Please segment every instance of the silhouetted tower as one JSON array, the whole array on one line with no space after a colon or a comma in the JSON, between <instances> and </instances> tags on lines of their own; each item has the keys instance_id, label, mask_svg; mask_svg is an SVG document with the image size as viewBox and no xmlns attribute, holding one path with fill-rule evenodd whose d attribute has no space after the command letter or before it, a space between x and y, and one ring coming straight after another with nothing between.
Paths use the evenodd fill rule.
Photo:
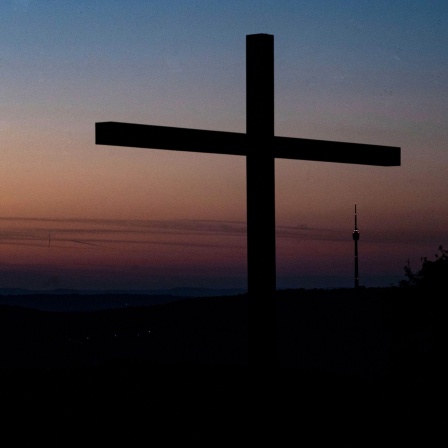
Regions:
<instances>
[{"instance_id":1,"label":"silhouetted tower","mask_svg":"<svg viewBox=\"0 0 448 448\"><path fill-rule=\"evenodd\" d=\"M355 206L355 227L353 233L353 238L355 246L355 260L354 281L354 287L357 288L359 287L359 283L358 262L358 247L359 233L357 225L357 218L356 203Z\"/></svg>"}]
</instances>

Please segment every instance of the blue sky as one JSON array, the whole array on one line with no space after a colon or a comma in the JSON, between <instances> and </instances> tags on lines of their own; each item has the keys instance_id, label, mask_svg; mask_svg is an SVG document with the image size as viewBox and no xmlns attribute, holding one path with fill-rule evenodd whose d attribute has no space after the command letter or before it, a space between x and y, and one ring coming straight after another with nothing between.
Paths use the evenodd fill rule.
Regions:
<instances>
[{"instance_id":1,"label":"blue sky","mask_svg":"<svg viewBox=\"0 0 448 448\"><path fill-rule=\"evenodd\" d=\"M190 279L194 284L245 285L245 242L215 233L174 241L171 234L144 241L141 253L127 232L119 248L89 247L82 243L53 242L53 252L48 252L48 233L64 234L62 223L72 232L72 220L87 220L96 237L86 235L85 221L71 239L95 244L99 227L114 221L165 222L164 229L187 222L203 229L203 222L234 223L242 230L245 224L245 161L236 157L95 146L94 123L108 120L240 132L245 132L245 35L255 33L269 33L275 35L275 135L400 146L402 150L402 167L388 168L280 160L276 162L277 248L279 286L321 285L324 277L334 284L351 284L353 243L351 239L354 203L358 203L360 234L360 278L368 285L368 277L383 278L383 285L403 276L403 267L408 259L418 268L421 256L432 256L440 244L447 246L448 136L448 6L443 1L225 1L8 1L0 4L0 174L2 178L0 281L3 285L25 287L31 271L36 273L28 286L41 287L56 278L60 287L95 287L102 287L112 280L120 287L183 286ZM140 266L140 276L120 280L116 272L124 272L122 262L129 266ZM30 234L34 239L38 222L40 247L30 246ZM295 229L294 238L285 238L281 228ZM210 245L223 247L217 252L204 250ZM202 252L187 249L202 243ZM148 254L145 244L158 246ZM181 268L182 277L174 279Z\"/></svg>"}]
</instances>

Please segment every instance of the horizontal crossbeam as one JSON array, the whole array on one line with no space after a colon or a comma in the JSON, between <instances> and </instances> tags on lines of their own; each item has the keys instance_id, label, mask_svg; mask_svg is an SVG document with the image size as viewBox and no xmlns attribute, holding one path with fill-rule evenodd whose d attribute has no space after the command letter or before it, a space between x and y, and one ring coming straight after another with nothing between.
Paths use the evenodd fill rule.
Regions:
<instances>
[{"instance_id":1,"label":"horizontal crossbeam","mask_svg":"<svg viewBox=\"0 0 448 448\"><path fill-rule=\"evenodd\" d=\"M250 138L246 134L237 133L147 125L115 122L101 122L95 124L96 144L119 146L160 149L245 156L252 145ZM353 143L282 137L275 136L272 140L272 155L276 158L358 164L381 166L399 166L401 162L400 148L396 147Z\"/></svg>"},{"instance_id":2,"label":"horizontal crossbeam","mask_svg":"<svg viewBox=\"0 0 448 448\"><path fill-rule=\"evenodd\" d=\"M235 155L246 155L247 147L247 134L169 127L125 123L117 122L103 122L101 123L95 123L96 135L96 144L106 145L160 149L205 153L213 153Z\"/></svg>"},{"instance_id":3,"label":"horizontal crossbeam","mask_svg":"<svg viewBox=\"0 0 448 448\"><path fill-rule=\"evenodd\" d=\"M274 137L274 154L276 158L329 162L382 166L400 166L401 162L401 149L397 147L355 143L318 140L282 137Z\"/></svg>"}]
</instances>

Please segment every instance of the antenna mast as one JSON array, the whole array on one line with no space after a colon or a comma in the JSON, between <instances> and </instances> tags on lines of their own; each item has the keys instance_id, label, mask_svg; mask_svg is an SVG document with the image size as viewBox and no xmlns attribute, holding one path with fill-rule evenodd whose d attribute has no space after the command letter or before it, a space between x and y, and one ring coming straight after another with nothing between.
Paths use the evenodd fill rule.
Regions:
<instances>
[{"instance_id":1,"label":"antenna mast","mask_svg":"<svg viewBox=\"0 0 448 448\"><path fill-rule=\"evenodd\" d=\"M355 260L354 281L354 287L357 288L359 287L359 282L358 261L358 247L359 233L357 225L357 214L356 203L355 206L355 227L352 235L353 237L355 248Z\"/></svg>"}]
</instances>

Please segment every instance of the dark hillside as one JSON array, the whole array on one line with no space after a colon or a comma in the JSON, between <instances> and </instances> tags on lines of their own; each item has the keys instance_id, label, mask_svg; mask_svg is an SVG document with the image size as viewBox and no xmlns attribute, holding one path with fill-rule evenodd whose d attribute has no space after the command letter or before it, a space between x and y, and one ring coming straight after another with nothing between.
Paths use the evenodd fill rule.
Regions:
<instances>
[{"instance_id":1,"label":"dark hillside","mask_svg":"<svg viewBox=\"0 0 448 448\"><path fill-rule=\"evenodd\" d=\"M441 364L442 353L437 342L443 340L440 323L443 312L441 299L399 288L350 290L278 291L279 369L267 378L247 368L247 302L245 296L191 299L150 306L85 312L54 312L7 306L0 307L1 406L4 429L12 432L18 439L55 441L64 447L67 441L93 437L104 442L140 440L150 441L157 436L173 442L193 441L215 444L216 440L232 442L237 436L241 442L272 439L273 443L298 443L304 434L313 434L316 440L345 440L345 446L376 446L387 430L392 430L403 439L422 430L426 437L446 420L446 415L436 412L436 406L442 395L444 376Z\"/></svg>"}]
</instances>

